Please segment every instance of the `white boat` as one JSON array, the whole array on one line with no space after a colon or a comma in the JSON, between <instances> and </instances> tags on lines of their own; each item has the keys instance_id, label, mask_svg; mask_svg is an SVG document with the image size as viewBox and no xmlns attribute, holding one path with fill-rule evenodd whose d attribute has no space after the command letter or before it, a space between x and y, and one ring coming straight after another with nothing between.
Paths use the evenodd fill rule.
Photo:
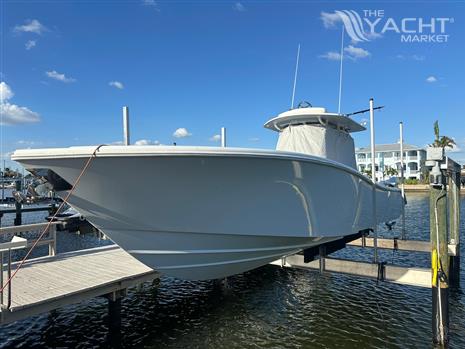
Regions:
<instances>
[{"instance_id":1,"label":"white boat","mask_svg":"<svg viewBox=\"0 0 465 349\"><path fill-rule=\"evenodd\" d=\"M102 146L70 198L69 203L106 235L137 259L162 273L184 279L209 279L220 278L250 270L285 256L353 234L373 226L373 185L370 179L356 170L354 144L350 132L363 131L363 127L346 116L328 113L322 108L301 108L288 111L266 123L265 127L279 132L277 150L180 146ZM11 157L36 175L46 177L60 196L64 196L76 179L96 146L86 146L55 149L37 149L17 150ZM403 202L399 189L376 185L377 222L391 221L399 216Z\"/></svg>"}]
</instances>

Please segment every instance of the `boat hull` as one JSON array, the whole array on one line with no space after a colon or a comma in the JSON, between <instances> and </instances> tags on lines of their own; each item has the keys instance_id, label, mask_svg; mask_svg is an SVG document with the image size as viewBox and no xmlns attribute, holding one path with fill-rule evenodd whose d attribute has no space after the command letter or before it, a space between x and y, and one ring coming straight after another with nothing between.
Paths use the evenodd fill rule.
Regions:
<instances>
[{"instance_id":1,"label":"boat hull","mask_svg":"<svg viewBox=\"0 0 465 349\"><path fill-rule=\"evenodd\" d=\"M303 238L245 235L177 232L109 230L105 232L120 246L125 246L126 251L143 263L156 269L162 273L182 279L191 280L216 279L254 269L287 255L295 254L303 249L332 241L338 238Z\"/></svg>"},{"instance_id":2,"label":"boat hull","mask_svg":"<svg viewBox=\"0 0 465 349\"><path fill-rule=\"evenodd\" d=\"M138 147L103 147L69 199L69 203L119 245L142 262L166 274L186 279L208 279L224 277L255 268L286 255L373 227L373 186L368 179L351 168L325 159L290 153L230 149L226 151L215 148L147 147L143 151ZM23 151L15 156L27 169L48 168L70 183L74 183L88 157L63 153L54 156L28 155ZM402 200L399 191L376 186L377 222L391 221L400 215Z\"/></svg>"}]
</instances>

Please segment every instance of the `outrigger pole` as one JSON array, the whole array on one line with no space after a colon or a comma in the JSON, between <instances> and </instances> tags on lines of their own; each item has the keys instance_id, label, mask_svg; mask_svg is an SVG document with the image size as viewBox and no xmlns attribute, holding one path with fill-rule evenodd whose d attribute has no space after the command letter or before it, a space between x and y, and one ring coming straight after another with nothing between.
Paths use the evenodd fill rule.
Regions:
<instances>
[{"instance_id":1,"label":"outrigger pole","mask_svg":"<svg viewBox=\"0 0 465 349\"><path fill-rule=\"evenodd\" d=\"M295 94L297 77L298 73L299 60L300 56L300 44L299 42L298 46L296 62L296 65L294 79L292 96L291 103L291 109L293 109L294 105Z\"/></svg>"},{"instance_id":2,"label":"outrigger pole","mask_svg":"<svg viewBox=\"0 0 465 349\"><path fill-rule=\"evenodd\" d=\"M340 54L340 64L339 89L338 108L338 114L340 114L341 110L342 87L343 65L343 61L344 45L344 25L342 25L341 45Z\"/></svg>"}]
</instances>

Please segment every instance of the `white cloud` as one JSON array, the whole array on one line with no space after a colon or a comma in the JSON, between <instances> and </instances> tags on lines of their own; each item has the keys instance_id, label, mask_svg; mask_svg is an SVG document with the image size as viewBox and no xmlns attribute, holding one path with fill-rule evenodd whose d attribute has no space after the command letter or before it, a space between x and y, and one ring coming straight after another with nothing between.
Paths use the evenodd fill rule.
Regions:
<instances>
[{"instance_id":1,"label":"white cloud","mask_svg":"<svg viewBox=\"0 0 465 349\"><path fill-rule=\"evenodd\" d=\"M65 83L71 83L76 81L76 79L67 77L66 78L65 74L58 73L58 72L54 70L52 71L47 71L46 74L48 77Z\"/></svg>"},{"instance_id":2,"label":"white cloud","mask_svg":"<svg viewBox=\"0 0 465 349\"><path fill-rule=\"evenodd\" d=\"M340 53L334 51L330 51L324 54L319 56L320 58L324 58L328 60L331 60L340 61L341 57Z\"/></svg>"},{"instance_id":3,"label":"white cloud","mask_svg":"<svg viewBox=\"0 0 465 349\"><path fill-rule=\"evenodd\" d=\"M2 103L7 100L12 98L14 95L14 94L11 89L4 81L0 82L0 102Z\"/></svg>"},{"instance_id":4,"label":"white cloud","mask_svg":"<svg viewBox=\"0 0 465 349\"><path fill-rule=\"evenodd\" d=\"M350 45L346 47L345 46L344 51L350 56L348 57L354 60L361 58L365 58L371 55L372 54L368 51L362 48L353 46L354 45Z\"/></svg>"},{"instance_id":5,"label":"white cloud","mask_svg":"<svg viewBox=\"0 0 465 349\"><path fill-rule=\"evenodd\" d=\"M37 144L35 141L20 140L16 142L18 143L17 144L21 145L30 146Z\"/></svg>"},{"instance_id":6,"label":"white cloud","mask_svg":"<svg viewBox=\"0 0 465 349\"><path fill-rule=\"evenodd\" d=\"M161 143L157 140L153 141L145 139L142 139L137 141L133 144L136 145L158 145Z\"/></svg>"},{"instance_id":7,"label":"white cloud","mask_svg":"<svg viewBox=\"0 0 465 349\"><path fill-rule=\"evenodd\" d=\"M114 142L110 142L109 145L123 145L123 141L112 141Z\"/></svg>"},{"instance_id":8,"label":"white cloud","mask_svg":"<svg viewBox=\"0 0 465 349\"><path fill-rule=\"evenodd\" d=\"M338 22L341 22L341 18L338 14L334 13L321 12L320 18L323 22L324 27L327 28L334 28Z\"/></svg>"},{"instance_id":9,"label":"white cloud","mask_svg":"<svg viewBox=\"0 0 465 349\"><path fill-rule=\"evenodd\" d=\"M424 61L427 58L423 55L421 55L415 54L406 56L401 54L399 54L395 56L397 59L404 60Z\"/></svg>"},{"instance_id":10,"label":"white cloud","mask_svg":"<svg viewBox=\"0 0 465 349\"><path fill-rule=\"evenodd\" d=\"M455 153L461 152L463 151L461 147L458 145L453 145L452 148L448 148L447 147L446 152Z\"/></svg>"},{"instance_id":11,"label":"white cloud","mask_svg":"<svg viewBox=\"0 0 465 349\"><path fill-rule=\"evenodd\" d=\"M213 136L208 139L213 142L217 142L221 140L221 135L217 134L213 135Z\"/></svg>"},{"instance_id":12,"label":"white cloud","mask_svg":"<svg viewBox=\"0 0 465 349\"><path fill-rule=\"evenodd\" d=\"M431 76L427 77L425 81L429 83L432 83L437 82L437 78L434 76Z\"/></svg>"},{"instance_id":13,"label":"white cloud","mask_svg":"<svg viewBox=\"0 0 465 349\"><path fill-rule=\"evenodd\" d=\"M25 123L32 123L40 121L40 117L38 113L32 111L28 108L9 103L8 100L12 98L14 94L10 87L4 82L0 82L0 125L11 125Z\"/></svg>"},{"instance_id":14,"label":"white cloud","mask_svg":"<svg viewBox=\"0 0 465 349\"><path fill-rule=\"evenodd\" d=\"M463 152L463 151L462 147L465 146L465 139L461 141L459 141L454 137L452 137L452 138L456 144L451 147L453 148L445 148L446 153L447 152L454 153L459 153Z\"/></svg>"},{"instance_id":15,"label":"white cloud","mask_svg":"<svg viewBox=\"0 0 465 349\"><path fill-rule=\"evenodd\" d=\"M22 25L18 25L14 27L14 31L17 32L25 32L39 34L39 35L48 30L47 29L47 28L40 23L37 19L32 19L34 20L28 20Z\"/></svg>"},{"instance_id":16,"label":"white cloud","mask_svg":"<svg viewBox=\"0 0 465 349\"><path fill-rule=\"evenodd\" d=\"M347 58L353 60L369 57L371 54L370 52L362 48L353 46L354 45L350 45L344 48L344 52L346 53L344 58ZM328 59L326 60L340 61L341 57L341 53L334 51L330 51L318 56L321 58Z\"/></svg>"},{"instance_id":17,"label":"white cloud","mask_svg":"<svg viewBox=\"0 0 465 349\"><path fill-rule=\"evenodd\" d=\"M362 30L366 38L370 39L368 40L373 40L378 39L383 37L383 35L379 33L368 31L368 32L363 30L363 27Z\"/></svg>"},{"instance_id":18,"label":"white cloud","mask_svg":"<svg viewBox=\"0 0 465 349\"><path fill-rule=\"evenodd\" d=\"M142 0L142 4L145 6L151 7L157 11L160 12L160 8L158 7L158 3L154 0Z\"/></svg>"},{"instance_id":19,"label":"white cloud","mask_svg":"<svg viewBox=\"0 0 465 349\"><path fill-rule=\"evenodd\" d=\"M423 61L427 58L423 55L419 55L415 54L411 56L413 60L419 61Z\"/></svg>"},{"instance_id":20,"label":"white cloud","mask_svg":"<svg viewBox=\"0 0 465 349\"><path fill-rule=\"evenodd\" d=\"M179 138L183 138L191 136L192 134L188 132L189 131L185 128L178 128L173 134L174 137Z\"/></svg>"},{"instance_id":21,"label":"white cloud","mask_svg":"<svg viewBox=\"0 0 465 349\"><path fill-rule=\"evenodd\" d=\"M36 40L30 40L26 42L25 45L26 50L30 50L32 48L36 46Z\"/></svg>"},{"instance_id":22,"label":"white cloud","mask_svg":"<svg viewBox=\"0 0 465 349\"><path fill-rule=\"evenodd\" d=\"M465 139L458 140L453 137L452 137L456 143L456 145L454 145L452 149L450 148L446 148L445 150L448 155L449 156L454 160L462 164L465 164L465 149L464 151L465 145Z\"/></svg>"},{"instance_id":23,"label":"white cloud","mask_svg":"<svg viewBox=\"0 0 465 349\"><path fill-rule=\"evenodd\" d=\"M241 3L239 2L237 2L233 5L233 9L239 12L245 12L246 10L245 6Z\"/></svg>"},{"instance_id":24,"label":"white cloud","mask_svg":"<svg viewBox=\"0 0 465 349\"><path fill-rule=\"evenodd\" d=\"M118 81L110 81L109 83L109 87L110 86L114 87L118 89L123 89L124 87L123 83L122 83Z\"/></svg>"},{"instance_id":25,"label":"white cloud","mask_svg":"<svg viewBox=\"0 0 465 349\"><path fill-rule=\"evenodd\" d=\"M17 105L11 104L7 102L3 102L5 103L0 104L0 112L2 117L0 123L2 125L11 125L25 123L34 123L40 121L40 117L38 113L32 111L26 107L21 107Z\"/></svg>"}]
</instances>

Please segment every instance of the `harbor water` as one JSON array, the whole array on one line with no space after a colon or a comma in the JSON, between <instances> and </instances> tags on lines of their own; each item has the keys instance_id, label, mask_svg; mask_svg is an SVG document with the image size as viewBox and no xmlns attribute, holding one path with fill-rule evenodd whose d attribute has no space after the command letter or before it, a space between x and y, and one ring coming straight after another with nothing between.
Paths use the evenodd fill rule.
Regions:
<instances>
[{"instance_id":1,"label":"harbor water","mask_svg":"<svg viewBox=\"0 0 465 349\"><path fill-rule=\"evenodd\" d=\"M156 284L148 283L139 289L131 289L122 302L122 325L119 344L123 347L172 348L431 348L431 289L384 283L366 279L334 274L322 275L312 271L284 269L271 265L229 278L225 284L211 281L192 282L163 277ZM103 297L91 300L0 327L0 348L64 347L69 348L109 347L112 342L108 329L107 301ZM407 194L406 218L408 239L429 240L429 202L427 193ZM459 290L450 290L450 348L465 348L465 257L461 260L461 281ZM63 252L112 243L90 235L79 235L59 231L57 250ZM380 260L401 265L430 267L430 254L382 250ZM349 247L336 253L336 256L368 261L372 259L372 250ZM465 247L465 198L461 196L461 246ZM45 216L45 212L24 215L24 223L41 222ZM401 236L399 224L390 232L380 225L381 237ZM2 220L2 226L11 225L14 217L6 215Z\"/></svg>"}]
</instances>

